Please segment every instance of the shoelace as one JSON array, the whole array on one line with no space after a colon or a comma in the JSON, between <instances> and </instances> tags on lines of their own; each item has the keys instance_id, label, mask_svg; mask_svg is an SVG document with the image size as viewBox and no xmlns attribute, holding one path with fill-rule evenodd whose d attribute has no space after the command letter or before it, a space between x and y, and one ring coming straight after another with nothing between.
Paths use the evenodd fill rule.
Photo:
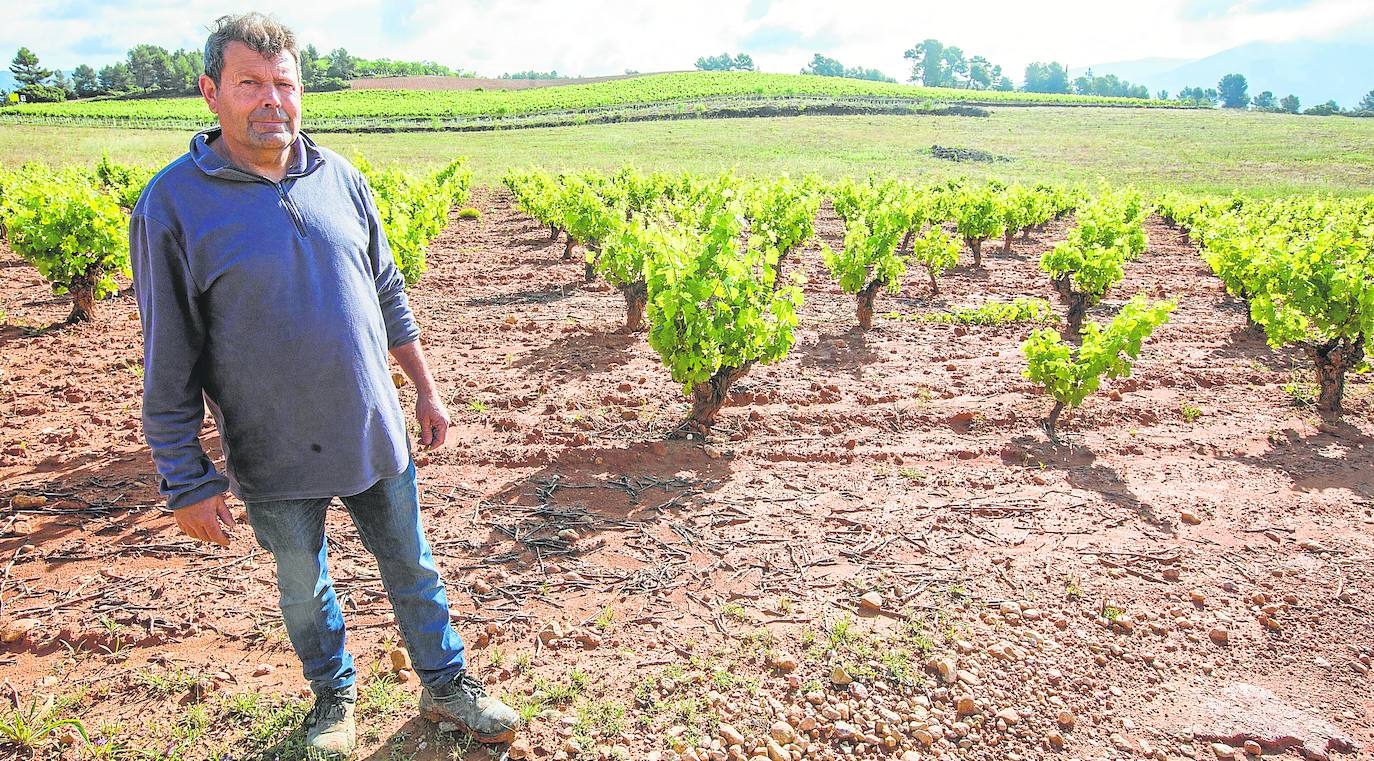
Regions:
<instances>
[{"instance_id":1,"label":"shoelace","mask_svg":"<svg viewBox=\"0 0 1374 761\"><path fill-rule=\"evenodd\" d=\"M468 694L474 701L479 698L487 696L484 686L477 680L463 671L460 677L453 682L452 685L455 692L462 691Z\"/></svg>"},{"instance_id":2,"label":"shoelace","mask_svg":"<svg viewBox=\"0 0 1374 761\"><path fill-rule=\"evenodd\" d=\"M311 725L318 725L323 722L331 719L336 720L342 720L345 715L345 704L350 702L345 696L335 693L317 697L311 713Z\"/></svg>"}]
</instances>

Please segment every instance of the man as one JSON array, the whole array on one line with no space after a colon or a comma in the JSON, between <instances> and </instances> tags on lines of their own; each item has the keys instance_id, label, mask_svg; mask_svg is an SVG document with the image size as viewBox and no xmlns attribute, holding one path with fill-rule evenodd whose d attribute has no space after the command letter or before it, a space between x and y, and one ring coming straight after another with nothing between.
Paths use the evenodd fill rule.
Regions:
<instances>
[{"instance_id":1,"label":"man","mask_svg":"<svg viewBox=\"0 0 1374 761\"><path fill-rule=\"evenodd\" d=\"M244 501L255 538L274 556L285 627L317 699L306 721L309 746L346 755L354 750L355 668L344 644L344 624L326 564L325 514L332 497L339 495L379 570L423 690L419 706L426 716L467 727L482 742L510 741L519 717L466 673L463 642L451 626L445 591L420 525L414 463L402 412L388 370L388 351L417 387L421 446L442 446L450 422L420 349L419 333L365 180L346 161L300 132L301 78L294 34L272 18L251 13L220 17L207 40L199 88L220 126L193 136L189 152L162 170L146 188L132 215L130 237L134 278L145 342L143 424L165 495L181 530L196 539L226 546L234 521L222 495L227 487ZM221 476L197 440L204 415L203 397L215 418L228 468Z\"/></svg>"}]
</instances>

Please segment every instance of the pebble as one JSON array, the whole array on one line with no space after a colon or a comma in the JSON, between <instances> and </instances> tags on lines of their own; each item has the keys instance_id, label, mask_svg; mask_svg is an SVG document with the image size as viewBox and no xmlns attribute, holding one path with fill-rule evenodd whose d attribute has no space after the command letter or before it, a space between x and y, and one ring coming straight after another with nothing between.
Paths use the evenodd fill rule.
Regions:
<instances>
[{"instance_id":1,"label":"pebble","mask_svg":"<svg viewBox=\"0 0 1374 761\"><path fill-rule=\"evenodd\" d=\"M860 597L860 608L865 610L874 611L881 611L884 607L885 602L883 597L878 591L870 591Z\"/></svg>"},{"instance_id":2,"label":"pebble","mask_svg":"<svg viewBox=\"0 0 1374 761\"><path fill-rule=\"evenodd\" d=\"M21 618L9 621L0 626L0 643L9 644L22 640L32 631L41 625L41 620L36 618Z\"/></svg>"},{"instance_id":3,"label":"pebble","mask_svg":"<svg viewBox=\"0 0 1374 761\"><path fill-rule=\"evenodd\" d=\"M996 718L1004 722L1009 726L1014 726L1020 722L1021 718L1018 712L1011 708L1006 708L999 710L996 714Z\"/></svg>"},{"instance_id":4,"label":"pebble","mask_svg":"<svg viewBox=\"0 0 1374 761\"><path fill-rule=\"evenodd\" d=\"M831 677L831 683L842 686L851 684L853 679L842 667L837 666L832 669Z\"/></svg>"},{"instance_id":5,"label":"pebble","mask_svg":"<svg viewBox=\"0 0 1374 761\"><path fill-rule=\"evenodd\" d=\"M404 670L411 668L411 661L408 652L402 648L395 648L390 651L389 655L392 673L398 673Z\"/></svg>"},{"instance_id":6,"label":"pebble","mask_svg":"<svg viewBox=\"0 0 1374 761\"><path fill-rule=\"evenodd\" d=\"M771 662L771 666L781 672L786 673L790 673L796 670L799 664L796 658L789 654L783 654L775 656Z\"/></svg>"},{"instance_id":7,"label":"pebble","mask_svg":"<svg viewBox=\"0 0 1374 761\"><path fill-rule=\"evenodd\" d=\"M1063 728L1067 730L1072 729L1075 725L1076 720L1074 714L1069 710L1065 709L1060 711L1058 714L1057 719L1058 724Z\"/></svg>"},{"instance_id":8,"label":"pebble","mask_svg":"<svg viewBox=\"0 0 1374 761\"><path fill-rule=\"evenodd\" d=\"M770 729L770 734L775 741L782 745L792 742L795 738L795 731L791 725L784 721L779 720L774 722Z\"/></svg>"},{"instance_id":9,"label":"pebble","mask_svg":"<svg viewBox=\"0 0 1374 761\"><path fill-rule=\"evenodd\" d=\"M531 746L527 740L523 739L516 739L507 749L506 754L508 758L513 760L528 759L533 757Z\"/></svg>"},{"instance_id":10,"label":"pebble","mask_svg":"<svg viewBox=\"0 0 1374 761\"><path fill-rule=\"evenodd\" d=\"M726 723L721 723L718 728L721 736L727 746L736 745L742 745L745 740L744 736L733 725Z\"/></svg>"},{"instance_id":11,"label":"pebble","mask_svg":"<svg viewBox=\"0 0 1374 761\"><path fill-rule=\"evenodd\" d=\"M274 667L269 664L263 663L256 666L253 673L253 676L258 677L269 675L274 671Z\"/></svg>"},{"instance_id":12,"label":"pebble","mask_svg":"<svg viewBox=\"0 0 1374 761\"><path fill-rule=\"evenodd\" d=\"M1199 525L1202 521L1201 517L1190 511L1184 511L1180 513L1180 518L1183 523L1191 525Z\"/></svg>"},{"instance_id":13,"label":"pebble","mask_svg":"<svg viewBox=\"0 0 1374 761\"><path fill-rule=\"evenodd\" d=\"M1225 644L1229 642L1229 631L1222 627L1212 627L1208 633L1210 638L1218 644Z\"/></svg>"}]
</instances>

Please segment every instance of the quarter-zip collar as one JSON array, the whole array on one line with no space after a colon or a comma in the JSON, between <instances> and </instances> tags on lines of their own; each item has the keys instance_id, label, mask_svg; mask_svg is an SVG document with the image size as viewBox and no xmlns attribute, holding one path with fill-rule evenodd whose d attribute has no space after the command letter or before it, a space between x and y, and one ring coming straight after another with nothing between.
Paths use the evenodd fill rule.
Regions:
<instances>
[{"instance_id":1,"label":"quarter-zip collar","mask_svg":"<svg viewBox=\"0 0 1374 761\"><path fill-rule=\"evenodd\" d=\"M221 128L215 127L194 134L190 144L190 154L197 167L208 176L234 181L275 183L260 175L244 170L231 164L208 144L221 136ZM292 149L292 164L282 182L306 176L320 168L326 160L312 139L303 132L299 132Z\"/></svg>"}]
</instances>

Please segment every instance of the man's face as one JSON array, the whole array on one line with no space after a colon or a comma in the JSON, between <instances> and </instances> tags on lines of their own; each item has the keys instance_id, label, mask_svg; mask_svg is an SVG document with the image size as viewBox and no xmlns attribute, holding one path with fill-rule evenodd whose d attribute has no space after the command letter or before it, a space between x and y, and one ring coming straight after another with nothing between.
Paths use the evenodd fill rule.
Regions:
<instances>
[{"instance_id":1,"label":"man's face","mask_svg":"<svg viewBox=\"0 0 1374 761\"><path fill-rule=\"evenodd\" d=\"M200 79L201 91L211 111L218 116L223 136L232 148L244 152L284 150L293 144L300 127L301 88L296 60L290 52L284 51L271 58L263 56L241 42L228 43L224 51L224 64L218 86L204 74Z\"/></svg>"}]
</instances>

